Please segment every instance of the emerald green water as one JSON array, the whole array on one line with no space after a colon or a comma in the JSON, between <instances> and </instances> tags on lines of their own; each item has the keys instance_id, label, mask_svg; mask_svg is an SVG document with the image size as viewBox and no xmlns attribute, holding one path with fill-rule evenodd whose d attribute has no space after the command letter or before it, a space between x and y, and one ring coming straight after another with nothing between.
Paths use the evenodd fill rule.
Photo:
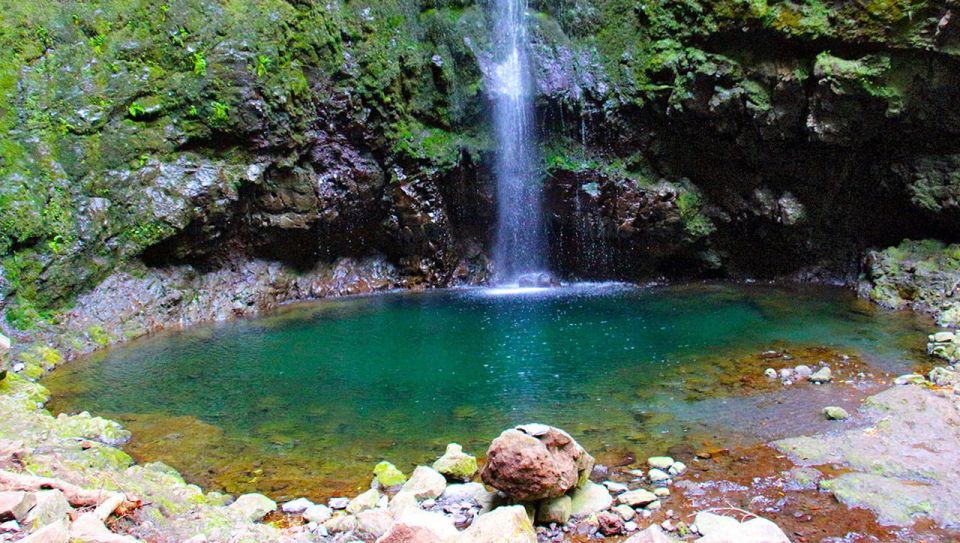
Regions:
<instances>
[{"instance_id":1,"label":"emerald green water","mask_svg":"<svg viewBox=\"0 0 960 543\"><path fill-rule=\"evenodd\" d=\"M458 441L478 455L503 428L533 420L566 428L603 461L614 462L663 451L665 447L685 442L730 441L749 443L802 429L786 421L772 429L756 422L765 405L809 405L814 416L821 405L806 399L791 400L800 386L730 391L721 377L742 372L754 378L764 366L743 365L741 359L771 348L826 346L866 357L872 373L905 371L916 361L925 324L910 316L876 310L840 289L707 285L646 289L614 285L585 285L533 292L465 290L388 294L289 307L271 316L161 335L98 354L53 373L45 382L54 395L53 411L86 411L123 421L135 434L128 448L140 460L162 460L182 471L190 480L234 493L256 489L281 497L331 495L364 483L373 463L386 458L404 469L436 458L448 441Z\"/></svg>"}]
</instances>

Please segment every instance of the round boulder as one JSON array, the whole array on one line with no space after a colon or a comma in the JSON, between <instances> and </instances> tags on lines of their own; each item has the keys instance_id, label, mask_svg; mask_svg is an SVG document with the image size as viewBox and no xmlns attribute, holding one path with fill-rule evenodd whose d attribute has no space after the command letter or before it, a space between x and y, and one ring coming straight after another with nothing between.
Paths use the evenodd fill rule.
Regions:
<instances>
[{"instance_id":1,"label":"round boulder","mask_svg":"<svg viewBox=\"0 0 960 543\"><path fill-rule=\"evenodd\" d=\"M511 499L524 502L559 497L571 490L586 483L595 463L594 459L568 434L562 430L541 424L528 424L505 431L491 443L487 453L487 460L480 474L484 482L506 494Z\"/></svg>"}]
</instances>

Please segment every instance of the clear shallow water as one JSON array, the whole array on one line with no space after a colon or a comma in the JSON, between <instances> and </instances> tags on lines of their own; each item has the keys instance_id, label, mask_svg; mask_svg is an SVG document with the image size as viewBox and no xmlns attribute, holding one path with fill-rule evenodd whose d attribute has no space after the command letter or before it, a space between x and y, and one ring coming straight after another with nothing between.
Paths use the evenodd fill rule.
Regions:
<instances>
[{"instance_id":1,"label":"clear shallow water","mask_svg":"<svg viewBox=\"0 0 960 543\"><path fill-rule=\"evenodd\" d=\"M609 285L585 285L547 290L462 290L393 294L336 300L287 308L273 316L162 335L101 353L58 370L45 381L54 396L52 411L88 411L122 421L135 433L129 449L140 460L162 460L181 470L190 480L232 492L261 490L279 497L332 495L363 483L374 462L387 458L404 469L436 458L448 441L459 441L477 455L505 427L536 420L566 428L605 463L626 462L679 443L712 441L746 443L796 431L795 426L757 424L767 408L791 411L805 407L815 414L822 405L793 390L738 387L740 373L754 379L769 362L756 357L766 349L828 346L866 359L872 372L909 370L921 351L925 322L907 314L879 311L839 289L704 285L646 289ZM823 386L813 394L829 394Z\"/></svg>"}]
</instances>

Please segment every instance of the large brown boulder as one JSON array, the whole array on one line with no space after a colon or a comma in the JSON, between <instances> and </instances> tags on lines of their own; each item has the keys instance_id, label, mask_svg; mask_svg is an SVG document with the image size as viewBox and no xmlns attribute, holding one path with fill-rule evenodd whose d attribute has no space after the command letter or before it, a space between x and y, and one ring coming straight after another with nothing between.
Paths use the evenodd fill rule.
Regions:
<instances>
[{"instance_id":1,"label":"large brown boulder","mask_svg":"<svg viewBox=\"0 0 960 543\"><path fill-rule=\"evenodd\" d=\"M594 466L594 459L568 434L562 430L541 424L527 424L504 432L491 443L481 477L485 483L503 492L511 499L524 502L558 497L586 482Z\"/></svg>"}]
</instances>

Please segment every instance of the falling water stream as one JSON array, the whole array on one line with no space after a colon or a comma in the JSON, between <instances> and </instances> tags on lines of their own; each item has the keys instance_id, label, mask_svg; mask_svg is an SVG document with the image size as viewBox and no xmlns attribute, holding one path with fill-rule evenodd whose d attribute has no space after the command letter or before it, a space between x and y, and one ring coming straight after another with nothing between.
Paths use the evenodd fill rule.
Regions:
<instances>
[{"instance_id":1,"label":"falling water stream","mask_svg":"<svg viewBox=\"0 0 960 543\"><path fill-rule=\"evenodd\" d=\"M502 283L515 282L519 276L545 270L544 238L540 190L534 146L532 84L526 47L527 39L526 17L528 0L495 0L495 26L496 64L493 76L494 119L498 148L496 168L499 220L495 243L495 257L498 281Z\"/></svg>"}]
</instances>

